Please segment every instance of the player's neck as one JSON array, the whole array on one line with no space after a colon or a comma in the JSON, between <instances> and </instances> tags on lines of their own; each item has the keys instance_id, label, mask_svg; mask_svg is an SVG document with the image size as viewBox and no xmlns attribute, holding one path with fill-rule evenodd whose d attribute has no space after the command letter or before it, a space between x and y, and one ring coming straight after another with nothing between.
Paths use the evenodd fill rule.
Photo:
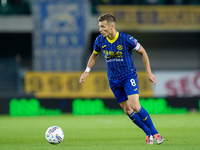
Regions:
<instances>
[{"instance_id":1,"label":"player's neck","mask_svg":"<svg viewBox=\"0 0 200 150\"><path fill-rule=\"evenodd\" d=\"M117 30L115 30L107 37L111 40L113 40L115 37L117 33Z\"/></svg>"}]
</instances>

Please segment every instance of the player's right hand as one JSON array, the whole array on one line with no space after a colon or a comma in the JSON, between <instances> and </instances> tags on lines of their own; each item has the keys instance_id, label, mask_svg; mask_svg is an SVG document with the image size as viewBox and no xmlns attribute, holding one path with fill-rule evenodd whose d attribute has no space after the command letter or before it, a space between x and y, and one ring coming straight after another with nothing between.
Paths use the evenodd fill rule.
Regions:
<instances>
[{"instance_id":1,"label":"player's right hand","mask_svg":"<svg viewBox=\"0 0 200 150\"><path fill-rule=\"evenodd\" d=\"M84 72L81 76L79 80L79 83L85 83L84 79L89 75L89 72Z\"/></svg>"}]
</instances>

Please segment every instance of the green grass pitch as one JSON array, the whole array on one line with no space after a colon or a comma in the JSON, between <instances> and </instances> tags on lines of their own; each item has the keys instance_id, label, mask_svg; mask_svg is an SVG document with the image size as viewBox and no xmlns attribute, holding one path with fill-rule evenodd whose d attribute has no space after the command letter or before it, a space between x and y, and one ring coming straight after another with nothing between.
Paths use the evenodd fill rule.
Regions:
<instances>
[{"instance_id":1,"label":"green grass pitch","mask_svg":"<svg viewBox=\"0 0 200 150\"><path fill-rule=\"evenodd\" d=\"M199 138L200 130L200 113L194 113L190 114L177 114L155 115L151 115L153 121L158 131L162 134L165 139L164 143L158 146L154 141L154 145L146 145L145 140L145 135L142 130L132 123L126 115L106 115L84 116L75 116L67 114L59 116L50 116L28 117L11 117L6 115L0 116L0 150L65 150L129 150L133 149L138 150L150 149L157 150L200 150L200 144ZM64 140L59 145L52 145L47 142L44 135L47 128L53 125L60 126L63 130L65 135Z\"/></svg>"}]
</instances>

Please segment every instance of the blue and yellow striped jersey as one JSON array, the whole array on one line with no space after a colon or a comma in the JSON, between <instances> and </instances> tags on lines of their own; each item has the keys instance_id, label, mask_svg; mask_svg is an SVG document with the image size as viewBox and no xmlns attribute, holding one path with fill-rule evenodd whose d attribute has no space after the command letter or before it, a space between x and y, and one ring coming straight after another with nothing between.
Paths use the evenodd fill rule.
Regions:
<instances>
[{"instance_id":1,"label":"blue and yellow striped jersey","mask_svg":"<svg viewBox=\"0 0 200 150\"><path fill-rule=\"evenodd\" d=\"M109 80L117 80L122 78L128 75L133 74L136 76L137 76L136 71L136 69L134 65L134 62L131 56L132 54L132 50L139 50L140 46L140 45L134 37L128 34L121 32L117 32L117 33L114 39L112 40L108 39L107 37L103 37L103 35L99 35L96 39L94 45L93 51L97 54L101 51L106 61L107 65L107 75Z\"/></svg>"}]
</instances>

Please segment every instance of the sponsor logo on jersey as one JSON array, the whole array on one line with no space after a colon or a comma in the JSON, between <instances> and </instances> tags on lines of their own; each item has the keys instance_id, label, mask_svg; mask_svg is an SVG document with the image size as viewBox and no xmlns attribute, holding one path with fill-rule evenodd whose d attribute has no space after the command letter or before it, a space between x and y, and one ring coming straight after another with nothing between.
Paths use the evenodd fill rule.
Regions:
<instances>
[{"instance_id":1,"label":"sponsor logo on jersey","mask_svg":"<svg viewBox=\"0 0 200 150\"><path fill-rule=\"evenodd\" d=\"M112 59L106 60L106 62L110 62L117 61L123 61L123 59L119 59L116 58Z\"/></svg>"},{"instance_id":2,"label":"sponsor logo on jersey","mask_svg":"<svg viewBox=\"0 0 200 150\"><path fill-rule=\"evenodd\" d=\"M103 45L102 48L104 48L108 45Z\"/></svg>"},{"instance_id":3,"label":"sponsor logo on jersey","mask_svg":"<svg viewBox=\"0 0 200 150\"><path fill-rule=\"evenodd\" d=\"M123 46L122 45L118 45L117 48L118 50L122 50L123 48Z\"/></svg>"},{"instance_id":4,"label":"sponsor logo on jersey","mask_svg":"<svg viewBox=\"0 0 200 150\"><path fill-rule=\"evenodd\" d=\"M111 51L103 50L104 55L105 53L105 58L117 58L115 57L122 58L123 57L122 52L123 51L116 51L118 52Z\"/></svg>"},{"instance_id":5,"label":"sponsor logo on jersey","mask_svg":"<svg viewBox=\"0 0 200 150\"><path fill-rule=\"evenodd\" d=\"M135 46L137 46L137 41L134 39Z\"/></svg>"}]
</instances>

